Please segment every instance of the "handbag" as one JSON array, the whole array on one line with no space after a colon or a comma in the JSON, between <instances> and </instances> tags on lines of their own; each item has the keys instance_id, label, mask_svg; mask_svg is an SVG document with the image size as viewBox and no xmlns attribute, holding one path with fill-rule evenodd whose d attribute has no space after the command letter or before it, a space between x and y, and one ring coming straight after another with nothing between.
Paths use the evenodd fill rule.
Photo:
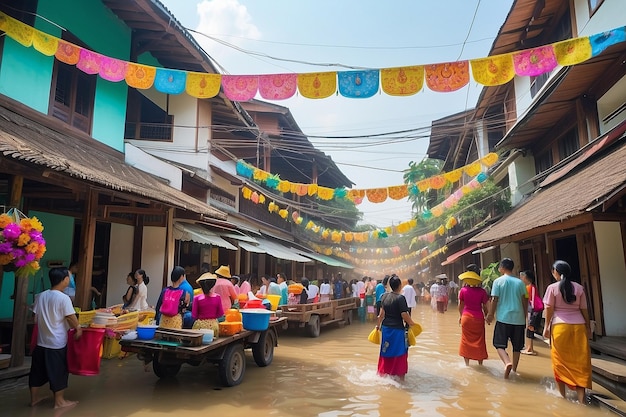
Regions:
<instances>
[{"instance_id":1,"label":"handbag","mask_svg":"<svg viewBox=\"0 0 626 417\"><path fill-rule=\"evenodd\" d=\"M370 333L368 336L368 341L375 344L380 344L381 342L381 334L380 330L375 327Z\"/></svg>"}]
</instances>

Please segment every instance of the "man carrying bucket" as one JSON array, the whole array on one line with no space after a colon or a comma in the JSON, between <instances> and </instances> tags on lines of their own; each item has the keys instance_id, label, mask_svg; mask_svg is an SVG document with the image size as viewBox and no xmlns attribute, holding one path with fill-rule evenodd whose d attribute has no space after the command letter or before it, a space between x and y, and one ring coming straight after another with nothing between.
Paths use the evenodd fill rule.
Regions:
<instances>
[{"instance_id":1,"label":"man carrying bucket","mask_svg":"<svg viewBox=\"0 0 626 417\"><path fill-rule=\"evenodd\" d=\"M62 292L69 285L70 277L68 269L64 267L50 269L49 274L51 289L41 293L36 297L33 309L37 328L37 343L33 352L29 380L29 385L31 397L31 406L35 406L45 398L39 395L39 388L48 382L54 395L54 408L61 408L75 405L78 401L69 401L64 398L64 392L68 385L68 379L69 375L67 357L68 327L75 328L74 338L78 340L82 335L82 329L78 321L70 297Z\"/></svg>"}]
</instances>

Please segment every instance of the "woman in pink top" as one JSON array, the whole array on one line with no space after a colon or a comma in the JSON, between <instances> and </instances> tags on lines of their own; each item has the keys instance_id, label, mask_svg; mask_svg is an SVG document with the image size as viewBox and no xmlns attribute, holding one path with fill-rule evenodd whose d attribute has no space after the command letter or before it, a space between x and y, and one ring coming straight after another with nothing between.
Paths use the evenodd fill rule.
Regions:
<instances>
[{"instance_id":1,"label":"woman in pink top","mask_svg":"<svg viewBox=\"0 0 626 417\"><path fill-rule=\"evenodd\" d=\"M210 273L206 273L198 277L196 281L202 289L203 293L195 296L192 305L192 317L194 320L193 329L213 329L215 338L219 336L219 325L217 319L224 315L221 299L220 295L214 293L213 289L217 280L217 276Z\"/></svg>"},{"instance_id":2,"label":"woman in pink top","mask_svg":"<svg viewBox=\"0 0 626 417\"><path fill-rule=\"evenodd\" d=\"M551 347L551 358L554 375L560 393L565 399L565 385L576 391L579 403L585 405L586 401L585 390L592 387L592 374L590 350L588 340L591 336L591 332L586 297L583 286L571 280L571 266L565 261L557 260L552 267L552 275L557 281L547 287L543 300L545 312L545 322L544 337L549 338Z\"/></svg>"},{"instance_id":3,"label":"woman in pink top","mask_svg":"<svg viewBox=\"0 0 626 417\"><path fill-rule=\"evenodd\" d=\"M458 276L464 285L459 292L459 301L458 310L460 315L459 322L461 329L461 340L459 349L459 353L464 359L466 366L468 366L470 360L477 360L480 366L488 357L485 336L485 317L487 314L487 305L489 298L488 293L481 287L482 279L478 273L474 270L470 270Z\"/></svg>"}]
</instances>

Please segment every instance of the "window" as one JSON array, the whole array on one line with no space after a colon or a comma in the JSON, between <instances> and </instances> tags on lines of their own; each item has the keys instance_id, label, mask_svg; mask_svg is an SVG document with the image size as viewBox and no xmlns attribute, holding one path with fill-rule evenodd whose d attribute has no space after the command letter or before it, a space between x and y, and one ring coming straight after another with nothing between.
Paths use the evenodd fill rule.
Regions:
<instances>
[{"instance_id":1,"label":"window","mask_svg":"<svg viewBox=\"0 0 626 417\"><path fill-rule=\"evenodd\" d=\"M148 98L136 90L130 88L128 97L127 112L125 134L125 139L151 140L162 141L172 141L172 136L173 116L168 113Z\"/></svg>"},{"instance_id":2,"label":"window","mask_svg":"<svg viewBox=\"0 0 626 417\"><path fill-rule=\"evenodd\" d=\"M577 151L580 147L579 142L577 131L576 129L572 129L564 135L558 139L558 146L559 160L563 160Z\"/></svg>"},{"instance_id":3,"label":"window","mask_svg":"<svg viewBox=\"0 0 626 417\"><path fill-rule=\"evenodd\" d=\"M54 117L88 134L91 132L91 126L95 93L96 76L84 73L74 66L71 66L55 60L52 84L52 101L50 110L50 114Z\"/></svg>"},{"instance_id":4,"label":"window","mask_svg":"<svg viewBox=\"0 0 626 417\"><path fill-rule=\"evenodd\" d=\"M552 153L550 149L535 157L535 163L536 173L538 174L547 170L552 167L553 164Z\"/></svg>"},{"instance_id":5,"label":"window","mask_svg":"<svg viewBox=\"0 0 626 417\"><path fill-rule=\"evenodd\" d=\"M552 72L547 72L537 76L531 77L531 89L530 87L531 97L533 98L545 84L549 78L551 73Z\"/></svg>"}]
</instances>

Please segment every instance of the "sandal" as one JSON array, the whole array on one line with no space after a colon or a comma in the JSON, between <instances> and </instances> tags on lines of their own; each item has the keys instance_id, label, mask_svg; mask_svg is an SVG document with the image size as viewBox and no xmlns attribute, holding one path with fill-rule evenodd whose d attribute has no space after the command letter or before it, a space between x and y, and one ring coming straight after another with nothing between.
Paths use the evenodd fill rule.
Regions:
<instances>
[{"instance_id":1,"label":"sandal","mask_svg":"<svg viewBox=\"0 0 626 417\"><path fill-rule=\"evenodd\" d=\"M535 351L531 351L523 350L519 352L526 355L536 356L537 354L537 352Z\"/></svg>"}]
</instances>

